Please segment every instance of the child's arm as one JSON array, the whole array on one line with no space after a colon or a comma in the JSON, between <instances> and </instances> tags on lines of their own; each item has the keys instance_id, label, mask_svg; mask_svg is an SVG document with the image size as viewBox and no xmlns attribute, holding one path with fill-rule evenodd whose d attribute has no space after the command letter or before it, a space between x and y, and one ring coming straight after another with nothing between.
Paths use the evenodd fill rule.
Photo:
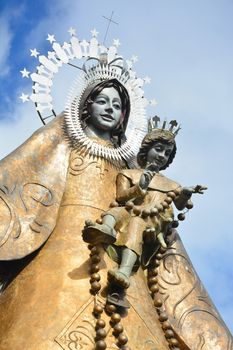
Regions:
<instances>
[{"instance_id":1,"label":"child's arm","mask_svg":"<svg viewBox=\"0 0 233 350\"><path fill-rule=\"evenodd\" d=\"M196 186L187 187L183 187L181 190L180 194L174 201L174 203L176 207L178 210L182 210L185 208L193 193L197 193L202 194L205 192L202 192L208 188L205 186L200 185L196 185Z\"/></svg>"},{"instance_id":2,"label":"child's arm","mask_svg":"<svg viewBox=\"0 0 233 350\"><path fill-rule=\"evenodd\" d=\"M128 178L121 173L117 175L116 184L116 199L118 202L125 203L130 200L135 198L144 197L146 193L146 190L142 189L139 184L133 185L132 184L129 178Z\"/></svg>"}]
</instances>

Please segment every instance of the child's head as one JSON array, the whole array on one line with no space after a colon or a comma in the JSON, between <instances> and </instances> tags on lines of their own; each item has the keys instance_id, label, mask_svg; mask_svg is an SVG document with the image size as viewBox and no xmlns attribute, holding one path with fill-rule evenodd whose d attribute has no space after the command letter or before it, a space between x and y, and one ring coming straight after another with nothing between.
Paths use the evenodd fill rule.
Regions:
<instances>
[{"instance_id":1,"label":"child's head","mask_svg":"<svg viewBox=\"0 0 233 350\"><path fill-rule=\"evenodd\" d=\"M141 146L137 156L137 160L140 167L144 169L147 163L156 163L159 170L163 170L167 168L172 162L175 156L176 152L176 144L174 136L170 131L160 129L156 129L145 136L141 144Z\"/></svg>"}]
</instances>

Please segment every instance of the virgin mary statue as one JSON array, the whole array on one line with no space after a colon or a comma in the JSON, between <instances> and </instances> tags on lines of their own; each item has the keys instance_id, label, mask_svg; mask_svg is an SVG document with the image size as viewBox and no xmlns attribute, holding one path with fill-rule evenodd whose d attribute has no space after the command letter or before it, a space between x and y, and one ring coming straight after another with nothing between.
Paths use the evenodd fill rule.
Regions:
<instances>
[{"instance_id":1,"label":"virgin mary statue","mask_svg":"<svg viewBox=\"0 0 233 350\"><path fill-rule=\"evenodd\" d=\"M176 232L167 238L168 248L158 250L154 260L145 272L140 267L132 279L127 293L128 309L107 302L107 270L113 268L115 264L102 246L89 246L82 240L82 231L86 219L100 220L101 215L115 202L115 179L119 170L133 166L134 154L146 132L145 101L142 88L142 79L137 78L130 65L117 55L115 46L105 50L92 38L87 49L74 35L67 47L53 43L54 56L50 59L40 55L41 70L31 76L35 83L32 97L39 112L44 101L43 96L47 83L62 63L69 63L70 59L81 59L85 61L73 88L65 111L35 133L23 144L0 162L0 350L114 349L151 350L233 350L232 338L197 276ZM167 179L166 188L172 191L177 184ZM164 192L163 183L158 183L158 190Z\"/></svg>"}]
</instances>

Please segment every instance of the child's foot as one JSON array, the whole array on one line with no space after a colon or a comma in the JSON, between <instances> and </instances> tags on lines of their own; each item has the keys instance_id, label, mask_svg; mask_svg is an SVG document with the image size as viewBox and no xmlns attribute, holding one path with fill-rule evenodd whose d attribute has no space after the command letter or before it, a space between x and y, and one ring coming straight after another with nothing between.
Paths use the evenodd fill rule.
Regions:
<instances>
[{"instance_id":1,"label":"child's foot","mask_svg":"<svg viewBox=\"0 0 233 350\"><path fill-rule=\"evenodd\" d=\"M108 244L113 244L116 240L116 231L112 228L109 226L105 224L98 224L92 221L88 220L87 220L82 234L83 240L88 243L95 244L105 243Z\"/></svg>"},{"instance_id":2,"label":"child's foot","mask_svg":"<svg viewBox=\"0 0 233 350\"><path fill-rule=\"evenodd\" d=\"M108 273L108 279L109 283L113 283L118 285L126 289L128 288L130 284L129 277L125 275L125 274L118 270L109 270Z\"/></svg>"}]
</instances>

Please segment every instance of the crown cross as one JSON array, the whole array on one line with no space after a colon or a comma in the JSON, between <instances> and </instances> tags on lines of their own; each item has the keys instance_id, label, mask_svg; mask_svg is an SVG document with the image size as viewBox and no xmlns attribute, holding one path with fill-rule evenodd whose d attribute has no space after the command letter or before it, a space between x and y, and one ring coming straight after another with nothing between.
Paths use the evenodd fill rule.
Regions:
<instances>
[{"instance_id":1,"label":"crown cross","mask_svg":"<svg viewBox=\"0 0 233 350\"><path fill-rule=\"evenodd\" d=\"M174 137L176 136L181 128L180 124L178 127L178 124L176 120L171 120L168 124L166 119L162 122L158 116L153 116L155 117L150 118L148 122L148 131L149 133L155 130L162 130L168 132L169 132L174 135Z\"/></svg>"}]
</instances>

